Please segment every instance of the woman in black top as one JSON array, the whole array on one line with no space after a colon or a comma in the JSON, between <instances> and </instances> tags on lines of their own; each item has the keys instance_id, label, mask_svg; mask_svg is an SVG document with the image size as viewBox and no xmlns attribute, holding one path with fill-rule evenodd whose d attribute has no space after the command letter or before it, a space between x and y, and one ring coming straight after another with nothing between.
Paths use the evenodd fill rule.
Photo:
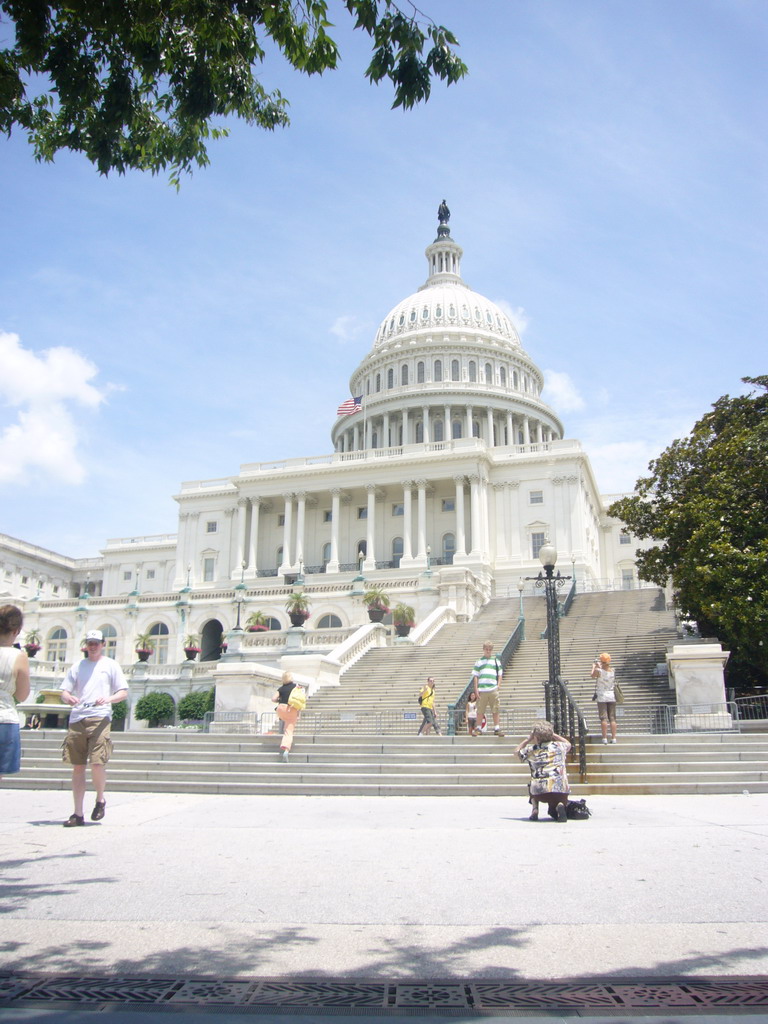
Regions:
<instances>
[{"instance_id":1,"label":"woman in black top","mask_svg":"<svg viewBox=\"0 0 768 1024\"><path fill-rule=\"evenodd\" d=\"M278 717L284 724L284 729L280 749L280 758L287 763L292 745L295 727L299 716L299 710L288 704L289 696L296 685L290 672L284 672L282 678L282 684L272 697L272 701L277 704L276 712Z\"/></svg>"}]
</instances>

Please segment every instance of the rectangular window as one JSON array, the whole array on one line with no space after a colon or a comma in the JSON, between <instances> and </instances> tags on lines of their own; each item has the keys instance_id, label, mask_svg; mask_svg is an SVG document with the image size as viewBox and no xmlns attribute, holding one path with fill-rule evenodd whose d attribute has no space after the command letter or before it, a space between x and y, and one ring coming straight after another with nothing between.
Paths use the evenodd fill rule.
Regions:
<instances>
[{"instance_id":1,"label":"rectangular window","mask_svg":"<svg viewBox=\"0 0 768 1024\"><path fill-rule=\"evenodd\" d=\"M277 519L277 523L279 527L284 527L285 525L285 514L278 514Z\"/></svg>"},{"instance_id":2,"label":"rectangular window","mask_svg":"<svg viewBox=\"0 0 768 1024\"><path fill-rule=\"evenodd\" d=\"M442 501L442 512L455 512L455 498L443 498Z\"/></svg>"},{"instance_id":3,"label":"rectangular window","mask_svg":"<svg viewBox=\"0 0 768 1024\"><path fill-rule=\"evenodd\" d=\"M58 585L54 585L53 588L53 593L54 595L58 595L59 591L59 587Z\"/></svg>"},{"instance_id":4,"label":"rectangular window","mask_svg":"<svg viewBox=\"0 0 768 1024\"><path fill-rule=\"evenodd\" d=\"M218 525L217 521L207 521L206 524L206 531L208 534L217 533Z\"/></svg>"},{"instance_id":5,"label":"rectangular window","mask_svg":"<svg viewBox=\"0 0 768 1024\"><path fill-rule=\"evenodd\" d=\"M539 552L546 542L545 535L542 531L542 533L531 533L531 542L532 558L538 558Z\"/></svg>"},{"instance_id":6,"label":"rectangular window","mask_svg":"<svg viewBox=\"0 0 768 1024\"><path fill-rule=\"evenodd\" d=\"M323 515L323 522L328 523L332 522L332 510L324 510Z\"/></svg>"},{"instance_id":7,"label":"rectangular window","mask_svg":"<svg viewBox=\"0 0 768 1024\"><path fill-rule=\"evenodd\" d=\"M367 506L363 507L358 507L357 518L360 520L364 520L368 518L368 510Z\"/></svg>"},{"instance_id":8,"label":"rectangular window","mask_svg":"<svg viewBox=\"0 0 768 1024\"><path fill-rule=\"evenodd\" d=\"M619 544L631 544L631 538L629 534L623 531L619 534Z\"/></svg>"},{"instance_id":9,"label":"rectangular window","mask_svg":"<svg viewBox=\"0 0 768 1024\"><path fill-rule=\"evenodd\" d=\"M212 556L203 560L203 582L211 582L214 580L215 560Z\"/></svg>"},{"instance_id":10,"label":"rectangular window","mask_svg":"<svg viewBox=\"0 0 768 1024\"><path fill-rule=\"evenodd\" d=\"M543 491L539 490L534 490L529 492L529 503L533 505L534 504L543 504Z\"/></svg>"},{"instance_id":11,"label":"rectangular window","mask_svg":"<svg viewBox=\"0 0 768 1024\"><path fill-rule=\"evenodd\" d=\"M132 571L123 571L123 581L130 581L132 577Z\"/></svg>"},{"instance_id":12,"label":"rectangular window","mask_svg":"<svg viewBox=\"0 0 768 1024\"><path fill-rule=\"evenodd\" d=\"M26 585L28 583L29 577L25 575L22 575L21 580L22 585Z\"/></svg>"},{"instance_id":13,"label":"rectangular window","mask_svg":"<svg viewBox=\"0 0 768 1024\"><path fill-rule=\"evenodd\" d=\"M393 503L392 508L392 516L404 516L404 505L401 503Z\"/></svg>"},{"instance_id":14,"label":"rectangular window","mask_svg":"<svg viewBox=\"0 0 768 1024\"><path fill-rule=\"evenodd\" d=\"M146 573L146 576L147 580L153 580L155 577L155 570L153 569L148 569Z\"/></svg>"}]
</instances>

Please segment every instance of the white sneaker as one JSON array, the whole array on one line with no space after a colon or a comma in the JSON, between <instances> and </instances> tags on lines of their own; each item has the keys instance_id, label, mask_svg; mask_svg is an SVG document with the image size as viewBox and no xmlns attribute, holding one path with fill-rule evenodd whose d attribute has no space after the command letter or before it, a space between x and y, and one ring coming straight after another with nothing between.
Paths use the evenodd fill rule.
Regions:
<instances>
[{"instance_id":1,"label":"white sneaker","mask_svg":"<svg viewBox=\"0 0 768 1024\"><path fill-rule=\"evenodd\" d=\"M616 738L612 738L610 742L612 743L610 744L616 744L617 741Z\"/></svg>"},{"instance_id":2,"label":"white sneaker","mask_svg":"<svg viewBox=\"0 0 768 1024\"><path fill-rule=\"evenodd\" d=\"M605 745L609 744L608 743L607 737L602 739L602 744Z\"/></svg>"}]
</instances>

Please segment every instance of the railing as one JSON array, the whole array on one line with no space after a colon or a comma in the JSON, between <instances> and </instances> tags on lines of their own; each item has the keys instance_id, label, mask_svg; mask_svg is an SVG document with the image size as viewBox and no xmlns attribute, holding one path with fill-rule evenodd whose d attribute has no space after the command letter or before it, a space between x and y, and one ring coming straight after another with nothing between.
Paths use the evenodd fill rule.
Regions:
<instances>
[{"instance_id":1,"label":"railing","mask_svg":"<svg viewBox=\"0 0 768 1024\"><path fill-rule=\"evenodd\" d=\"M471 676L457 700L453 703L448 705L447 712L448 723L447 729L448 735L454 735L461 731L465 717L467 700L469 695L474 689L473 675ZM501 653L500 658L502 669L504 671L524 636L524 623L521 619L510 636ZM506 723L500 723L506 728Z\"/></svg>"},{"instance_id":2,"label":"railing","mask_svg":"<svg viewBox=\"0 0 768 1024\"><path fill-rule=\"evenodd\" d=\"M421 711L415 703L413 707L383 710L356 706L341 710L314 712L308 708L301 713L296 730L298 735L360 735L415 736L422 721ZM275 712L206 712L203 731L213 734L251 734L255 735L278 734L282 729ZM511 735L516 731L513 711L502 711L500 723L503 730ZM442 733L450 734L450 716L436 711L436 717Z\"/></svg>"},{"instance_id":3,"label":"railing","mask_svg":"<svg viewBox=\"0 0 768 1024\"><path fill-rule=\"evenodd\" d=\"M586 741L588 732L585 717L572 697L566 681L559 676L553 684L549 680L544 683L546 718L552 723L555 733L567 736L573 749L578 749L579 769L582 783L587 779Z\"/></svg>"},{"instance_id":4,"label":"railing","mask_svg":"<svg viewBox=\"0 0 768 1024\"><path fill-rule=\"evenodd\" d=\"M763 722L768 732L768 693L737 698L732 703L734 716L740 722Z\"/></svg>"}]
</instances>

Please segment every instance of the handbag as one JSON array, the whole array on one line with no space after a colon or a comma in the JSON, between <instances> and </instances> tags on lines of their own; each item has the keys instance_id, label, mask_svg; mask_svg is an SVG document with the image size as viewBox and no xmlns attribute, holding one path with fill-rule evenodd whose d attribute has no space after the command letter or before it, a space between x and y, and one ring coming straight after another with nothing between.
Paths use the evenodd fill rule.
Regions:
<instances>
[{"instance_id":1,"label":"handbag","mask_svg":"<svg viewBox=\"0 0 768 1024\"><path fill-rule=\"evenodd\" d=\"M301 711L305 709L306 705L306 692L304 688L296 684L288 696L287 703L291 707Z\"/></svg>"},{"instance_id":2,"label":"handbag","mask_svg":"<svg viewBox=\"0 0 768 1024\"><path fill-rule=\"evenodd\" d=\"M566 815L569 820L586 820L591 816L591 812L583 798L579 800L569 800L566 805Z\"/></svg>"},{"instance_id":3,"label":"handbag","mask_svg":"<svg viewBox=\"0 0 768 1024\"><path fill-rule=\"evenodd\" d=\"M615 681L613 689L614 689L615 703L618 704L623 704L625 699L623 692L619 683Z\"/></svg>"}]
</instances>

